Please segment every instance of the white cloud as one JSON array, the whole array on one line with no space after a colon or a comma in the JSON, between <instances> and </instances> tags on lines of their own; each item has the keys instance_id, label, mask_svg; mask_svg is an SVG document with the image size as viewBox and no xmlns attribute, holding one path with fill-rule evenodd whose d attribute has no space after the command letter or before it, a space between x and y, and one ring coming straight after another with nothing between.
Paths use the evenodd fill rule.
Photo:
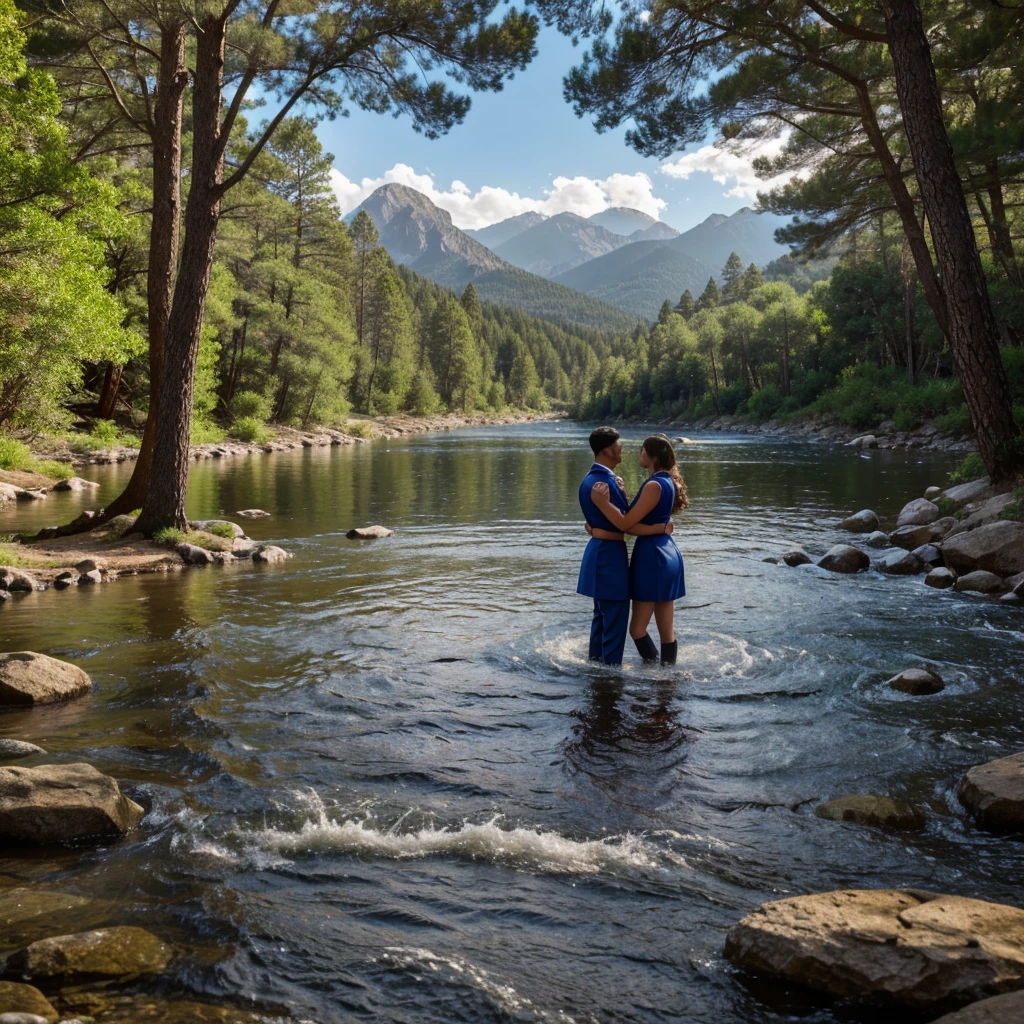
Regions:
<instances>
[{"instance_id":1,"label":"white cloud","mask_svg":"<svg viewBox=\"0 0 1024 1024\"><path fill-rule=\"evenodd\" d=\"M759 178L753 170L752 163L757 156L776 156L782 151L788 138L788 133L775 138L755 143L726 143L705 146L676 160L661 165L660 171L668 176L685 180L695 173L706 173L723 186L735 181L733 187L724 192L723 196L754 200L759 191L766 191L783 184L795 177L795 173L786 173L770 179Z\"/></svg>"},{"instance_id":2,"label":"white cloud","mask_svg":"<svg viewBox=\"0 0 1024 1024\"><path fill-rule=\"evenodd\" d=\"M655 196L653 181L643 172L632 174L615 173L603 179L579 176L572 178L557 175L541 199L526 197L499 187L484 185L475 192L461 180L454 180L447 190L438 188L429 173L418 173L408 165L399 162L378 178L365 177L358 182L353 182L335 168L331 173L333 186L343 213L348 213L384 183L398 183L413 188L427 196L436 205L448 211L458 228L480 228L528 211L551 215L569 211L585 218L614 206L628 206L658 218L667 203Z\"/></svg>"}]
</instances>

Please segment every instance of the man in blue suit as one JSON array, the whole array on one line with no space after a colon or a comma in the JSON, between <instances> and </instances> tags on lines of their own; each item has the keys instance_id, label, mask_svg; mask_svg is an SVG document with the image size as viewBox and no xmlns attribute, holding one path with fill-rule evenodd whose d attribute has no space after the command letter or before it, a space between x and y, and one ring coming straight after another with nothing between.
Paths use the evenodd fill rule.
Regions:
<instances>
[{"instance_id":1,"label":"man in blue suit","mask_svg":"<svg viewBox=\"0 0 1024 1024\"><path fill-rule=\"evenodd\" d=\"M579 499L584 517L591 528L609 532L618 536L616 540L591 538L585 551L580 571L577 592L594 599L594 610L589 649L589 658L611 665L621 664L627 631L630 605L628 559L624 538L598 509L592 499L591 492L595 483L605 483L609 486L611 502L624 513L628 510L628 499L614 471L622 460L622 445L617 431L610 427L598 427L591 433L589 441L595 460L580 486Z\"/></svg>"}]
</instances>

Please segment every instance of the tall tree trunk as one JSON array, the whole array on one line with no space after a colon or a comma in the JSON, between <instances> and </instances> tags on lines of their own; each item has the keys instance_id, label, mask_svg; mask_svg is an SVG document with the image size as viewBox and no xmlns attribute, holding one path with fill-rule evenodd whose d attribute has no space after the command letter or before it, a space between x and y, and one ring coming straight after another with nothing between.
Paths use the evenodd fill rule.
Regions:
<instances>
[{"instance_id":1,"label":"tall tree trunk","mask_svg":"<svg viewBox=\"0 0 1024 1024\"><path fill-rule=\"evenodd\" d=\"M905 245L902 255L903 289L904 337L908 375L912 385L917 384L916 323L916 268Z\"/></svg>"},{"instance_id":2,"label":"tall tree trunk","mask_svg":"<svg viewBox=\"0 0 1024 1024\"><path fill-rule=\"evenodd\" d=\"M108 362L101 393L97 405L97 418L108 420L112 419L116 408L123 368Z\"/></svg>"},{"instance_id":3,"label":"tall tree trunk","mask_svg":"<svg viewBox=\"0 0 1024 1024\"><path fill-rule=\"evenodd\" d=\"M997 326L990 301L966 201L942 115L942 103L918 0L888 0L885 6L885 20L903 122L938 261L945 300L947 333L981 455L994 483L1024 476L1024 443L1013 419L1011 390L999 350Z\"/></svg>"},{"instance_id":4,"label":"tall tree trunk","mask_svg":"<svg viewBox=\"0 0 1024 1024\"><path fill-rule=\"evenodd\" d=\"M164 371L161 385L151 474L137 529L148 535L164 527L186 528L185 504L188 474L189 438L194 392L194 378L220 211L223 158L220 121L225 35L225 20L210 15L203 19L196 35L196 64L192 95L193 143L190 190L184 217L185 236L166 336Z\"/></svg>"},{"instance_id":5,"label":"tall tree trunk","mask_svg":"<svg viewBox=\"0 0 1024 1024\"><path fill-rule=\"evenodd\" d=\"M790 343L790 336L788 318L788 310L785 306L783 309L784 319L784 334L782 350L782 358L783 394L787 399L790 395L790 369L789 365Z\"/></svg>"},{"instance_id":6,"label":"tall tree trunk","mask_svg":"<svg viewBox=\"0 0 1024 1024\"><path fill-rule=\"evenodd\" d=\"M713 347L710 351L710 355L713 378L713 399L716 415L720 415L719 394L719 382L715 357Z\"/></svg>"},{"instance_id":7,"label":"tall tree trunk","mask_svg":"<svg viewBox=\"0 0 1024 1024\"><path fill-rule=\"evenodd\" d=\"M104 510L105 519L142 507L151 474L165 356L165 346L172 301L180 238L180 200L183 97L188 80L185 58L186 26L181 22L164 26L161 36L161 50L152 133L153 161L152 212L147 285L150 384L149 408L138 458L126 489Z\"/></svg>"}]
</instances>

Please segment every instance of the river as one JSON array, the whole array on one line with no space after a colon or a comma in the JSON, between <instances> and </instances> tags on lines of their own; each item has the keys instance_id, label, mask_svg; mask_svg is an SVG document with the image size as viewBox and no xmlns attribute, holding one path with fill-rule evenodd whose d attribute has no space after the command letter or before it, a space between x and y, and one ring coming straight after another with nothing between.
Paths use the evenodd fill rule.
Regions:
<instances>
[{"instance_id":1,"label":"river","mask_svg":"<svg viewBox=\"0 0 1024 1024\"><path fill-rule=\"evenodd\" d=\"M700 434L679 452L693 503L675 532L686 561L688 595L677 604L678 666L644 668L631 650L621 672L586 663L589 602L573 593L584 540L575 489L590 463L584 428L566 423L491 428L194 465L188 512L209 518L256 506L273 513L245 528L295 553L285 566L234 565L23 597L0 606L0 648L37 650L81 664L97 683L92 696L66 705L0 715L0 734L39 743L58 761L83 760L114 776L149 811L140 829L108 848L33 854L0 850L0 887L30 882L113 902L105 922L141 924L182 947L163 990L201 1000L246 1001L320 1024L347 1022L782 1022L797 1014L809 1024L881 1018L738 979L721 954L727 928L766 899L835 888L904 885L1018 903L1024 847L971 829L952 792L966 767L1024 748L1024 622L1020 610L871 573L848 578L762 562L798 544L819 553L839 539L836 516L870 506L891 522L904 502L943 480L953 462L936 454L848 451L806 442ZM925 831L900 835L820 819L812 811L822 799L866 791L907 799L927 810ZM3 515L1 530L69 519L82 496L56 496ZM911 698L880 685L899 669L934 665L948 685L937 697ZM376 521L399 531L384 542L348 542L345 530ZM623 475L634 490L641 430L627 429ZM126 479L124 466L90 470L108 499ZM69 913L62 930L88 925Z\"/></svg>"}]
</instances>

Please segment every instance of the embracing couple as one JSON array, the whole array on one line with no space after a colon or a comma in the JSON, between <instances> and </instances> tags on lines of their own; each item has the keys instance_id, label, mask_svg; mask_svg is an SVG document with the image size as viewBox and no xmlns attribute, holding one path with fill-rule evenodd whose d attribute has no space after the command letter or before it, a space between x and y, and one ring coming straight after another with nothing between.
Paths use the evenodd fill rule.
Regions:
<instances>
[{"instance_id":1,"label":"embracing couple","mask_svg":"<svg viewBox=\"0 0 1024 1024\"><path fill-rule=\"evenodd\" d=\"M617 430L599 426L588 438L595 460L580 486L579 499L591 538L584 553L576 592L594 599L594 611L588 657L612 666L622 662L627 628L644 662L658 661L659 652L647 631L651 617L655 618L661 642L660 663L675 665L677 646L674 635L674 601L685 594L683 559L672 538L672 514L689 506L685 485L676 464L674 449L666 437L653 435L644 440L639 457L640 466L651 472L631 504L615 471L622 459L622 444ZM631 562L628 558L624 534L636 536ZM632 620L628 613L632 598Z\"/></svg>"}]
</instances>

